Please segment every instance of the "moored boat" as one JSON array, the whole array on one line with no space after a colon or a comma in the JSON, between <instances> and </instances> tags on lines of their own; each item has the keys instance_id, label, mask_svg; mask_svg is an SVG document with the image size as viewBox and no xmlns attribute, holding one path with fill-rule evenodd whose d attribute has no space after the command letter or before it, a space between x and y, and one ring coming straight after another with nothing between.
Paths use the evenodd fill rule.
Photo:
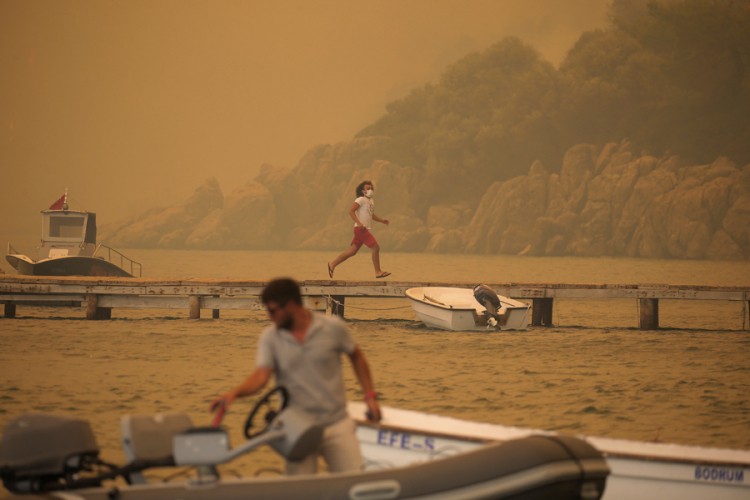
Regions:
<instances>
[{"instance_id":1,"label":"moored boat","mask_svg":"<svg viewBox=\"0 0 750 500\"><path fill-rule=\"evenodd\" d=\"M600 451L605 457L610 471L603 500L622 500L626 499L655 500L678 498L682 500L737 500L750 498L750 451L712 448L583 436L578 436ZM378 426L371 425L362 418L365 408L363 403L349 402L349 414L358 421L357 433L365 460L371 469L384 469L428 461L478 448L489 442L501 442L537 435L559 436L559 434L547 431L475 422L420 412L386 407L382 407L385 418Z\"/></svg>"},{"instance_id":2,"label":"moored boat","mask_svg":"<svg viewBox=\"0 0 750 500\"><path fill-rule=\"evenodd\" d=\"M216 466L235 459L264 444L291 460L298 460L317 447L323 431L322 427L310 422L303 412L282 408L280 412L266 419L266 427L256 434L245 433L248 441L234 448L230 448L228 432L220 426L194 428L185 414L159 414L152 416L125 416L121 422L123 444L129 463L121 467L99 461L95 436L87 421L75 418L37 414L23 415L8 423L0 441L0 475L6 488L15 495L69 500L150 499L318 498L368 500L412 498L474 499L482 498L537 499L542 498L595 500L601 497L609 470L601 454L592 446L577 438L540 435L493 443L437 460L384 469L288 477L222 478ZM195 472L192 479L150 482L143 474L148 468L191 467ZM247 418L250 423L256 412L255 408Z\"/></svg>"},{"instance_id":3,"label":"moored boat","mask_svg":"<svg viewBox=\"0 0 750 500\"><path fill-rule=\"evenodd\" d=\"M9 243L6 258L10 265L23 275L51 276L109 276L126 277L141 276L142 270L141 264L132 260L113 248L97 242L96 214L92 212L68 209L67 192L47 210L42 211L42 230L41 241L37 260L19 252Z\"/></svg>"},{"instance_id":4,"label":"moored boat","mask_svg":"<svg viewBox=\"0 0 750 500\"><path fill-rule=\"evenodd\" d=\"M445 287L419 287L407 289L405 293L417 317L428 327L456 331L519 330L528 328L530 306L524 302L498 295L490 288L485 285L479 285L475 288Z\"/></svg>"}]
</instances>

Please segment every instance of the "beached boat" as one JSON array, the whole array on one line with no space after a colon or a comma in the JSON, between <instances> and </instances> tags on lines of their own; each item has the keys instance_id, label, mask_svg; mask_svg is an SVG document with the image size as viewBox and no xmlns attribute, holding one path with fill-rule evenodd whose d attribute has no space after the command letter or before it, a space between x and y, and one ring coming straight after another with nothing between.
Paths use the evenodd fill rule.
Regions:
<instances>
[{"instance_id":1,"label":"beached boat","mask_svg":"<svg viewBox=\"0 0 750 500\"><path fill-rule=\"evenodd\" d=\"M37 261L19 252L9 243L6 258L10 265L23 275L53 276L113 276L126 277L141 276L142 270L141 264L130 259L114 249L97 242L96 214L89 211L69 210L66 193L48 209L42 211L42 237Z\"/></svg>"},{"instance_id":2,"label":"beached boat","mask_svg":"<svg viewBox=\"0 0 750 500\"><path fill-rule=\"evenodd\" d=\"M530 306L520 301L498 295L490 288L485 285L479 285L475 288L443 287L420 287L407 289L405 293L408 298L417 317L428 327L454 331L521 330L528 328Z\"/></svg>"},{"instance_id":3,"label":"beached boat","mask_svg":"<svg viewBox=\"0 0 750 500\"><path fill-rule=\"evenodd\" d=\"M268 419L265 428L254 434L245 432L248 442L231 449L227 431L221 426L194 428L186 415L126 416L121 422L123 445L129 464L119 467L99 461L95 437L88 422L74 418L35 414L18 417L7 425L0 442L0 472L5 488L15 495L45 498L102 500L107 499L152 499L317 498L367 500L413 498L472 499L476 498L551 499L599 499L605 489L608 470L602 454L582 440L573 437L537 436L486 444L464 452L445 455L443 459L375 470L290 477L226 478L220 476L217 467L265 444L289 459L300 459L318 445L323 430L290 406ZM143 474L145 470L175 466L195 468L192 479L149 482ZM247 421L253 421L254 409Z\"/></svg>"},{"instance_id":4,"label":"beached boat","mask_svg":"<svg viewBox=\"0 0 750 500\"><path fill-rule=\"evenodd\" d=\"M603 453L610 469L603 500L635 499L648 500L678 499L683 500L737 500L750 498L750 451L709 448L681 445L578 436ZM371 469L385 469L430 461L439 458L467 452L493 442L521 439L533 435L560 436L554 432L474 422L419 412L386 407L382 407L384 419L377 427L369 423L362 417L366 408L363 403L349 402L349 414L358 421L357 433L366 462Z\"/></svg>"}]
</instances>

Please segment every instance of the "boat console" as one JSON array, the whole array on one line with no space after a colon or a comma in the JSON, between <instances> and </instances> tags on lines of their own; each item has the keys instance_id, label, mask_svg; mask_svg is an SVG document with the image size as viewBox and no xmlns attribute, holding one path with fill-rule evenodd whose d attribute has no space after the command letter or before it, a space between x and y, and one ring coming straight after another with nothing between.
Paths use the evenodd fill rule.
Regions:
<instances>
[{"instance_id":1,"label":"boat console","mask_svg":"<svg viewBox=\"0 0 750 500\"><path fill-rule=\"evenodd\" d=\"M90 424L84 420L71 417L40 414L27 414L16 418L7 425L0 441L0 476L6 489L20 494L96 487L106 480L122 478L129 484L146 484L143 470L160 467L195 467L198 472L197 482L216 481L220 478L215 466L231 461L266 443L287 460L300 460L315 450L322 438L323 428L300 410L286 407L285 400L282 409L266 412L266 426L238 447L232 448L227 430L219 425L207 427L194 427L189 416L179 413L144 416L124 416L121 420L122 445L129 463L121 467L104 462L99 457L100 451ZM249 424L260 408L257 404L248 418Z\"/></svg>"}]
</instances>

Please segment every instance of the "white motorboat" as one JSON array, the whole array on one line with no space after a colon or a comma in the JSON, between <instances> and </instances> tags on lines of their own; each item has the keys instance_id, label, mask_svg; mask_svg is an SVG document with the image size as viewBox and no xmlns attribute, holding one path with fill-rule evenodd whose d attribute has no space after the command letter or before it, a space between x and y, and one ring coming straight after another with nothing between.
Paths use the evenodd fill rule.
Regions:
<instances>
[{"instance_id":1,"label":"white motorboat","mask_svg":"<svg viewBox=\"0 0 750 500\"><path fill-rule=\"evenodd\" d=\"M437 460L375 470L289 477L225 478L220 476L217 466L230 461L265 443L290 460L299 460L317 446L322 435L322 427L310 422L304 413L283 406L278 412L262 418L266 423L261 432L248 433L257 410L270 393L253 409L245 426L246 443L231 449L226 429L218 426L194 428L185 414L164 414L152 416L126 416L121 421L123 445L129 464L119 467L100 461L93 431L86 420L39 414L23 415L8 423L0 441L0 475L6 488L14 495L63 500L162 499L319 498L365 500L412 498L470 499L486 498L540 499L601 499L609 470L601 454L585 441L572 437L534 436L481 446ZM196 472L190 480L150 482L143 474L148 468L192 467Z\"/></svg>"},{"instance_id":2,"label":"white motorboat","mask_svg":"<svg viewBox=\"0 0 750 500\"><path fill-rule=\"evenodd\" d=\"M9 243L6 258L10 265L23 275L51 276L111 276L126 277L141 276L141 264L130 259L118 251L101 243L97 243L96 213L68 209L67 192L48 209L42 211L42 228L41 243L37 260L19 252Z\"/></svg>"},{"instance_id":3,"label":"white motorboat","mask_svg":"<svg viewBox=\"0 0 750 500\"><path fill-rule=\"evenodd\" d=\"M418 317L427 327L456 331L518 330L522 330L528 328L530 308L528 304L514 299L497 295L493 290L485 285L480 285L474 288L444 287L419 287L407 289L405 293Z\"/></svg>"},{"instance_id":4,"label":"white motorboat","mask_svg":"<svg viewBox=\"0 0 750 500\"><path fill-rule=\"evenodd\" d=\"M603 453L610 469L603 500L622 500L626 499L651 500L675 499L686 500L737 500L750 498L750 451L698 447L681 445L578 436ZM429 461L478 448L489 442L500 442L536 435L556 436L554 432L474 422L419 412L383 407L384 420L377 426L367 423L362 417L365 407L364 403L349 403L349 412L358 422L357 434L367 466L372 469L384 469Z\"/></svg>"}]
</instances>

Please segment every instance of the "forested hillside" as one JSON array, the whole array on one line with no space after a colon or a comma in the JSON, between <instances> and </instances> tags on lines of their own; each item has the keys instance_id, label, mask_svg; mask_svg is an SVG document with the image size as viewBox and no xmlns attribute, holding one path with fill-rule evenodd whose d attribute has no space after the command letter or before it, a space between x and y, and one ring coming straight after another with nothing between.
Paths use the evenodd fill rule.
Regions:
<instances>
[{"instance_id":1,"label":"forested hillside","mask_svg":"<svg viewBox=\"0 0 750 500\"><path fill-rule=\"evenodd\" d=\"M613 21L610 29L585 33L571 49L558 70L542 59L535 49L517 39L506 39L482 53L470 55L448 69L438 83L414 90L410 95L389 105L386 115L360 132L359 137L381 135L394 139L386 154L389 161L423 169L427 177L426 199L414 199L414 206L465 199L495 180L504 180L526 172L536 159L552 170L558 170L565 150L578 143L603 144L628 139L637 147L657 156L674 153L689 163L705 163L723 155L743 165L750 161L750 4L745 1L723 0L685 0L661 4L633 1L616 1L612 8ZM462 182L455 182L459 172Z\"/></svg>"}]
</instances>

